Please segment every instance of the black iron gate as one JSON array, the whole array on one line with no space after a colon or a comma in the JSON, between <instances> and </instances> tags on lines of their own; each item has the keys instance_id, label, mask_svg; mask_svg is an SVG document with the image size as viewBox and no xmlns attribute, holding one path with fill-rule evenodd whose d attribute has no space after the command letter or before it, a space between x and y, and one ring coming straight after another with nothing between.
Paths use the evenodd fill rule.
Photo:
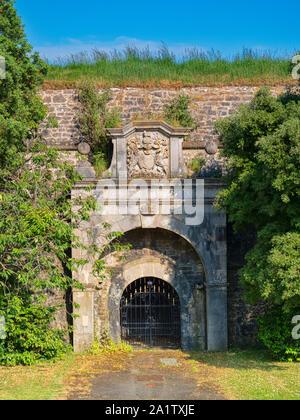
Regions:
<instances>
[{"instance_id":1,"label":"black iron gate","mask_svg":"<svg viewBox=\"0 0 300 420\"><path fill-rule=\"evenodd\" d=\"M128 286L125 291L121 300L120 314L121 326L121 334L122 340L132 345L136 345L141 346L177 348L181 346L181 339L180 302L178 294L172 286L166 282L160 279L147 277L139 279Z\"/></svg>"}]
</instances>

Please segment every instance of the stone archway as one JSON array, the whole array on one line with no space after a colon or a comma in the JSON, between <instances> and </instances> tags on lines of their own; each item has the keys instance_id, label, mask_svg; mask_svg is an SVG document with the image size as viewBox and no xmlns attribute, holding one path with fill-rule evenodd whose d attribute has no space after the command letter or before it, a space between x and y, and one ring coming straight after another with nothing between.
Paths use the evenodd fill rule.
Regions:
<instances>
[{"instance_id":1,"label":"stone archway","mask_svg":"<svg viewBox=\"0 0 300 420\"><path fill-rule=\"evenodd\" d=\"M176 288L181 282L185 285L181 293L187 296L185 303L191 309L183 316L186 327L182 332L184 347L189 348L205 348L209 351L219 351L227 349L227 258L226 232L226 215L213 208L213 199L221 186L214 181L209 181L205 187L205 217L203 223L198 226L189 226L185 224L184 217L180 216L160 215L113 215L104 219L102 215L97 213L91 215L90 221L83 223L78 233L88 243L95 242L103 246L103 229L102 224L104 220L110 224L112 230L122 232L126 235L137 230L144 232L151 230L168 232L168 234L177 236L173 243L183 240L185 244L182 248L188 248L192 254L202 261L203 273L191 281L189 277L194 277L194 263L188 257L185 263L185 276L175 275L171 280ZM110 285L103 285L104 291L98 291L92 275L92 262L79 272L78 277L86 287L85 292L74 291L74 301L82 307L77 313L79 317L74 322L74 345L75 351L80 351L90 344L103 328L109 329L116 340L120 338L119 325L119 306L112 303L117 296L120 301L125 285L124 277L118 266ZM153 276L152 267L150 272L143 274L139 273L133 281L142 276ZM150 256L152 248L145 245L144 248ZM199 305L194 305L195 299L203 302ZM136 255L132 260L140 260L141 255ZM180 273L181 267L176 267L175 273ZM162 253L158 258L165 258ZM206 312L202 317L204 306ZM164 279L161 274L157 277Z\"/></svg>"},{"instance_id":2,"label":"stone archway","mask_svg":"<svg viewBox=\"0 0 300 420\"><path fill-rule=\"evenodd\" d=\"M115 270L110 282L107 292L109 318L105 323L115 341L121 339L119 305L124 291L128 285L140 278L151 277L160 279L171 285L178 293L181 304L181 326L182 346L187 349L198 348L205 350L207 344L206 335L206 310L204 280L205 276L203 266L199 257L193 249L184 239L179 237L174 233L158 229L138 229L127 233L124 240L136 244L128 255L128 261L119 269ZM102 308L106 303L105 298L98 302L98 308Z\"/></svg>"}]
</instances>

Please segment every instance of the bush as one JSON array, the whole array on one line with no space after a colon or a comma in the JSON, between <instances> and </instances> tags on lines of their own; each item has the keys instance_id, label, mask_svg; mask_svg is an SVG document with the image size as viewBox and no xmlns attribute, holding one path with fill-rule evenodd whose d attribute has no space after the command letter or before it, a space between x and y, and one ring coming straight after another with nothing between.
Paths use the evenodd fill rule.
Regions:
<instances>
[{"instance_id":1,"label":"bush","mask_svg":"<svg viewBox=\"0 0 300 420\"><path fill-rule=\"evenodd\" d=\"M6 314L2 312L6 320L6 339L0 342L0 365L13 366L20 365L30 365L36 362L50 360L59 358L66 354L70 348L64 343L63 338L64 332L49 328L49 323L53 321L56 308L52 307L46 307L39 304L30 302L29 300L25 301L18 297L14 297L11 302L8 310Z\"/></svg>"},{"instance_id":2,"label":"bush","mask_svg":"<svg viewBox=\"0 0 300 420\"><path fill-rule=\"evenodd\" d=\"M270 309L263 316L258 319L258 324L259 328L258 337L272 353L277 360L300 361L300 339L297 340L293 339L292 334L293 325L291 321L296 312L283 312L281 305ZM297 313L300 314L300 307Z\"/></svg>"},{"instance_id":3,"label":"bush","mask_svg":"<svg viewBox=\"0 0 300 420\"><path fill-rule=\"evenodd\" d=\"M202 169L206 162L205 159L201 158L201 156L199 155L193 159L189 165L189 169L191 169L194 173L198 173Z\"/></svg>"},{"instance_id":4,"label":"bush","mask_svg":"<svg viewBox=\"0 0 300 420\"><path fill-rule=\"evenodd\" d=\"M191 100L188 96L182 95L178 95L180 96L174 98L169 105L164 106L164 117L169 124L177 126L178 125L182 127L187 127L192 129L196 129L197 125L196 120L192 116L189 107Z\"/></svg>"}]
</instances>

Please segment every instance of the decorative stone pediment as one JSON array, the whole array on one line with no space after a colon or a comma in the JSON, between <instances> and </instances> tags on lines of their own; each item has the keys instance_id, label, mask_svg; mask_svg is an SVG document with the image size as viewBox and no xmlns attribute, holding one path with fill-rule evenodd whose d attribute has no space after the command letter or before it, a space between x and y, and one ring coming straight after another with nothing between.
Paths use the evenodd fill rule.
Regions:
<instances>
[{"instance_id":1,"label":"decorative stone pediment","mask_svg":"<svg viewBox=\"0 0 300 420\"><path fill-rule=\"evenodd\" d=\"M108 134L112 138L114 149L112 163L110 169L107 171L106 176L125 178L144 178L148 179L159 178L168 178L185 175L182 148L184 137L188 135L188 130L181 128L175 128L162 121L141 121L133 124L129 124L119 129L109 129Z\"/></svg>"},{"instance_id":2,"label":"decorative stone pediment","mask_svg":"<svg viewBox=\"0 0 300 420\"><path fill-rule=\"evenodd\" d=\"M145 131L143 132L137 132L128 139L127 146L127 159L128 177L131 178L137 177L144 178L159 178L168 177L170 170L169 166L170 146L168 137L158 132L149 132Z\"/></svg>"}]
</instances>

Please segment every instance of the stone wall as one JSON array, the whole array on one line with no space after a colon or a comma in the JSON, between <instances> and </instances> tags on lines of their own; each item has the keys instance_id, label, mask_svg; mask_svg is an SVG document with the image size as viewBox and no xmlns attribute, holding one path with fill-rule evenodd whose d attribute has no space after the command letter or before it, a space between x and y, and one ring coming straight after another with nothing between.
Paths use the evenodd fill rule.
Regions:
<instances>
[{"instance_id":1,"label":"stone wall","mask_svg":"<svg viewBox=\"0 0 300 420\"><path fill-rule=\"evenodd\" d=\"M210 87L204 87L184 88L180 90L171 89L119 88L111 89L113 98L110 104L111 107L115 107L120 109L122 117L122 121L125 123L137 117L148 116L154 117L162 114L163 106L170 103L173 98L183 93L191 98L191 111L199 126L198 130L192 135L192 139L185 147L189 149L198 148L203 148L208 141L217 140L213 127L214 122L219 118L223 118L233 113L240 104L249 102L255 93L260 88L254 87L243 87L225 86L220 88ZM78 92L73 89L67 89L63 90L45 90L41 92L41 97L49 109L50 116L55 116L59 124L58 128L43 129L43 134L48 143L62 146L76 146L80 141L80 134L76 122L76 115L79 109L78 96ZM273 87L271 93L276 94L283 92L284 87Z\"/></svg>"},{"instance_id":2,"label":"stone wall","mask_svg":"<svg viewBox=\"0 0 300 420\"><path fill-rule=\"evenodd\" d=\"M213 126L215 120L228 116L234 112L240 104L249 102L258 88L254 87L225 87L220 88L206 87L185 88L181 90L132 88L112 89L113 98L109 106L120 108L124 124L137 117L148 116L154 117L162 113L163 106L167 104L180 93L187 95L192 99L191 110L194 118L198 121L199 127L197 131L193 133L190 139L184 143L184 155L186 162L190 160L197 154L207 159L210 155L207 151L207 144L213 141L220 147ZM228 315L229 343L232 345L249 344L254 342L255 318L260 309L259 305L254 307L244 302L242 298L242 293L238 286L238 271L244 263L244 256L251 243L251 238L242 235L234 236L229 225L227 238L228 252ZM77 113L79 109L78 92L71 90L45 90L40 93L49 110L50 116L57 118L59 128L50 128L42 127L43 135L49 145L54 145L64 150L72 150L74 160L76 147L82 140L77 124ZM135 243L135 247L130 258L139 257L150 251L144 242L151 243L153 252L163 252L163 249L168 249L168 244L166 239L160 243L160 238L151 234L146 242L146 236L129 238ZM104 327L109 324L109 312L105 309L109 306L108 299L108 285L103 285L103 294L97 292L95 300L95 312L98 316L94 322L102 322ZM193 278L193 272L189 272L189 267L184 250L177 262L183 266L180 260L185 261L185 268L179 268L186 271L186 276ZM280 94L284 89L283 87L271 88L274 95ZM168 257L175 258L174 249ZM175 241L170 240L169 245L174 247Z\"/></svg>"}]
</instances>

